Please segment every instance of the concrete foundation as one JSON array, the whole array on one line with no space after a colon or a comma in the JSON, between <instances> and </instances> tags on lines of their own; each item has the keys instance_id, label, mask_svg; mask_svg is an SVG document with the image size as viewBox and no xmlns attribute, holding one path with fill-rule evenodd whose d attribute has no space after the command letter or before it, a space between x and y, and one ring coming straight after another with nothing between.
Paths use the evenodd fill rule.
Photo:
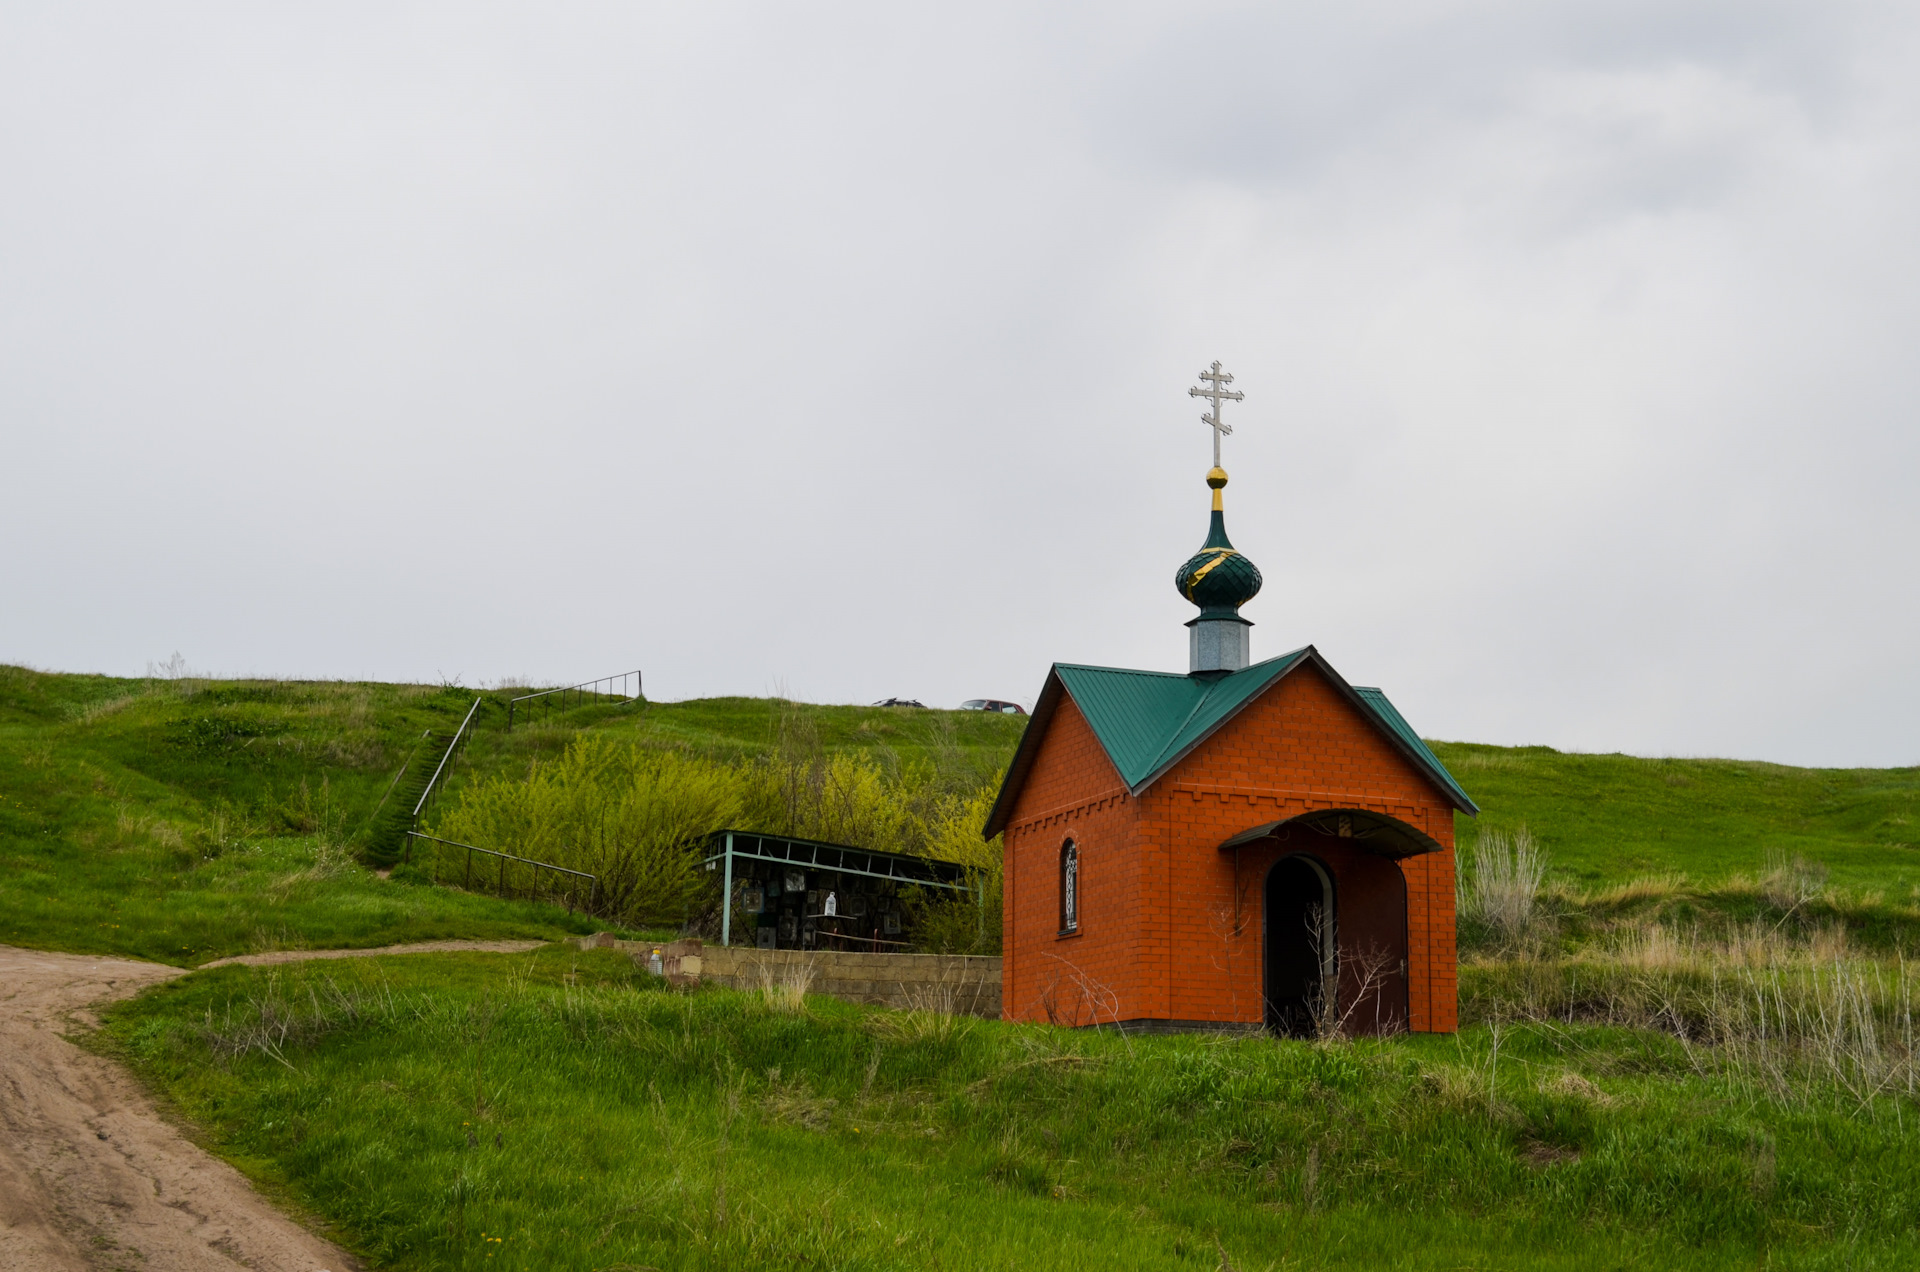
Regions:
<instances>
[{"instance_id":1,"label":"concrete foundation","mask_svg":"<svg viewBox=\"0 0 1920 1272\"><path fill-rule=\"evenodd\" d=\"M582 947L616 948L629 953L639 967L647 968L654 950L661 950L665 974L675 983L690 984L704 981L746 991L811 975L806 991L851 1002L903 1010L929 1009L993 1019L1000 1018L1002 960L997 957L914 954L789 951L717 946L689 940L663 944L619 941L604 936L582 939Z\"/></svg>"}]
</instances>

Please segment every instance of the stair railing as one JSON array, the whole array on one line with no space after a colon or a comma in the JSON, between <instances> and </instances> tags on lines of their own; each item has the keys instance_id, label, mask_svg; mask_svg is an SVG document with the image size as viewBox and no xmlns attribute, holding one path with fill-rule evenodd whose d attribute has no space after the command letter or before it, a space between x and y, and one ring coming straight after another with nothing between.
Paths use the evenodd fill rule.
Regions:
<instances>
[{"instance_id":1,"label":"stair railing","mask_svg":"<svg viewBox=\"0 0 1920 1272\"><path fill-rule=\"evenodd\" d=\"M411 828L408 833L412 835L431 803L443 787L442 779L448 775L450 766L458 750L471 735L474 720L483 701L482 697L476 697L457 731L444 752L439 763L422 792L411 814ZM410 854L412 840L408 839L408 850Z\"/></svg>"},{"instance_id":2,"label":"stair railing","mask_svg":"<svg viewBox=\"0 0 1920 1272\"><path fill-rule=\"evenodd\" d=\"M636 701L641 697L642 687L641 671L636 670L570 686L521 695L511 699L508 704L507 732L511 732L517 711L530 711L537 705L541 710L543 719L554 709L562 710L611 697L624 702Z\"/></svg>"},{"instance_id":3,"label":"stair railing","mask_svg":"<svg viewBox=\"0 0 1920 1272\"><path fill-rule=\"evenodd\" d=\"M420 746L431 737L431 730L426 730L410 750L400 769L390 781L376 807L363 824L358 834L363 835L371 828L379 814L407 771L418 752Z\"/></svg>"},{"instance_id":4,"label":"stair railing","mask_svg":"<svg viewBox=\"0 0 1920 1272\"><path fill-rule=\"evenodd\" d=\"M503 897L508 896L507 870L509 861L533 868L535 884L527 893L537 899L553 899L553 893L542 894L538 884L543 872L562 877L556 882L567 885L565 902L570 916L576 906L590 914L597 901L597 877L592 874L473 845L436 837L409 830L409 852L413 838L464 850L465 862L461 887L467 890L474 890L474 854L495 858L499 864L496 882L496 892ZM588 898L582 903L578 897L579 886L589 887ZM436 848L434 876L438 879L439 854Z\"/></svg>"}]
</instances>

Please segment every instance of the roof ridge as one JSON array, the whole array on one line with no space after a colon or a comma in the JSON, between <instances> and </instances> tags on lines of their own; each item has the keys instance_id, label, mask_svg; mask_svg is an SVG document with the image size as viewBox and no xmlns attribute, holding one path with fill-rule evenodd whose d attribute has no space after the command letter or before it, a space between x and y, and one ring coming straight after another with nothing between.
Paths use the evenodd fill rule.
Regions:
<instances>
[{"instance_id":1,"label":"roof ridge","mask_svg":"<svg viewBox=\"0 0 1920 1272\"><path fill-rule=\"evenodd\" d=\"M1118 667L1094 664L1080 664L1064 662L1055 662L1052 667L1086 671L1109 672L1120 674L1138 676L1152 676L1185 681L1190 678L1189 673L1178 673Z\"/></svg>"},{"instance_id":2,"label":"roof ridge","mask_svg":"<svg viewBox=\"0 0 1920 1272\"><path fill-rule=\"evenodd\" d=\"M1162 746L1156 753L1142 782L1142 787L1159 773L1168 750L1174 746L1190 722L1208 706L1216 688L1229 677L1221 677L1205 687L1188 712L1176 725L1167 736Z\"/></svg>"},{"instance_id":3,"label":"roof ridge","mask_svg":"<svg viewBox=\"0 0 1920 1272\"><path fill-rule=\"evenodd\" d=\"M1185 755L1195 749L1256 697L1263 693L1283 674L1297 664L1314 647L1309 645L1262 661L1215 679L1205 687L1192 708L1167 737L1143 779L1133 790L1138 793L1160 777ZM1270 667L1270 671L1259 684L1244 695L1239 705L1220 717L1201 733L1182 746L1181 739L1190 722L1211 708L1213 699L1222 687L1251 672Z\"/></svg>"},{"instance_id":4,"label":"roof ridge","mask_svg":"<svg viewBox=\"0 0 1920 1272\"><path fill-rule=\"evenodd\" d=\"M1419 766L1427 769L1430 777L1438 779L1448 794L1456 799L1462 809L1472 815L1478 815L1478 807L1439 757L1435 754L1383 690L1378 687L1349 686L1370 712L1408 747Z\"/></svg>"},{"instance_id":5,"label":"roof ridge","mask_svg":"<svg viewBox=\"0 0 1920 1272\"><path fill-rule=\"evenodd\" d=\"M1479 810L1446 767L1379 687L1354 687L1329 665L1314 645L1309 644L1223 676L1206 677L1085 664L1053 663L982 831L990 836L1003 830L1061 699L1075 706L1116 775L1131 795L1140 795L1233 718L1298 667L1311 660L1347 700L1380 731L1386 740L1460 810L1472 815ZM1151 722L1157 711L1176 709L1181 701L1189 706L1169 728ZM1143 698L1126 687L1150 680L1158 686ZM1082 681L1078 688L1069 682L1078 676Z\"/></svg>"}]
</instances>

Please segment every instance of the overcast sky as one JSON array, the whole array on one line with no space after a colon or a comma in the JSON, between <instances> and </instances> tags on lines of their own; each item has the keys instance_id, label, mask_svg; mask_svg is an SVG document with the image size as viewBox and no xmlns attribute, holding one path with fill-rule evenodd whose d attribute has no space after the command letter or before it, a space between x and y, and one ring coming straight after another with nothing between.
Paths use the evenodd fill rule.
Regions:
<instances>
[{"instance_id":1,"label":"overcast sky","mask_svg":"<svg viewBox=\"0 0 1920 1272\"><path fill-rule=\"evenodd\" d=\"M1382 685L1427 737L1839 765L1920 763L1920 427L1920 10L1908 3L1477 3L1009 6L40 4L0 4L0 661L134 675L174 654L214 674L563 683L639 666L655 698L782 692L811 701L1033 699L1052 660L1185 670L1188 617L1171 576L1205 536L1209 435L1186 389L1218 358L1246 394L1226 443L1228 529L1267 580L1249 607L1256 659L1312 642L1354 683Z\"/></svg>"}]
</instances>

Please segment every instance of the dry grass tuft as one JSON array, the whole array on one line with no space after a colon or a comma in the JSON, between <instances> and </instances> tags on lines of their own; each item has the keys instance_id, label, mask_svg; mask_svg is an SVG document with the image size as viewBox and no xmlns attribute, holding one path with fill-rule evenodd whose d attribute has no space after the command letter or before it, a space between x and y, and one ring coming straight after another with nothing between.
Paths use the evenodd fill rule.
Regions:
<instances>
[{"instance_id":1,"label":"dry grass tuft","mask_svg":"<svg viewBox=\"0 0 1920 1272\"><path fill-rule=\"evenodd\" d=\"M814 1094L802 1077L789 1082L783 1082L780 1067L768 1070L768 1091L761 1101L762 1109L771 1120L815 1131L824 1131L830 1127L838 1101Z\"/></svg>"},{"instance_id":2,"label":"dry grass tuft","mask_svg":"<svg viewBox=\"0 0 1920 1272\"><path fill-rule=\"evenodd\" d=\"M1655 876L1642 876L1592 894L1587 898L1589 904L1617 908L1652 902L1671 900L1688 890L1690 882L1686 874L1678 871Z\"/></svg>"},{"instance_id":3,"label":"dry grass tuft","mask_svg":"<svg viewBox=\"0 0 1920 1272\"><path fill-rule=\"evenodd\" d=\"M270 973L262 990L249 996L244 1004L229 1003L219 1019L209 1011L197 1032L217 1062L224 1065L250 1054L264 1055L292 1071L295 1067L286 1055L287 1049L309 1046L331 1032L373 1019L392 1019L399 1010L392 993L384 989L344 988L330 976L306 981L304 996L297 989L289 995L279 973Z\"/></svg>"},{"instance_id":4,"label":"dry grass tuft","mask_svg":"<svg viewBox=\"0 0 1920 1272\"><path fill-rule=\"evenodd\" d=\"M144 838L164 849L181 851L185 846L185 840L180 830L171 822L152 814L135 814L124 805L116 810L116 831L122 843Z\"/></svg>"},{"instance_id":5,"label":"dry grass tuft","mask_svg":"<svg viewBox=\"0 0 1920 1272\"><path fill-rule=\"evenodd\" d=\"M756 964L754 975L764 1003L770 1009L789 1014L804 1013L806 996L817 975L817 969L811 959L779 962L763 961Z\"/></svg>"},{"instance_id":6,"label":"dry grass tuft","mask_svg":"<svg viewBox=\"0 0 1920 1272\"><path fill-rule=\"evenodd\" d=\"M1817 899L1825 892L1829 872L1825 864L1812 862L1797 854L1789 858L1779 853L1770 853L1767 860L1768 871L1759 882L1767 902L1780 910L1795 911Z\"/></svg>"},{"instance_id":7,"label":"dry grass tuft","mask_svg":"<svg viewBox=\"0 0 1920 1272\"><path fill-rule=\"evenodd\" d=\"M1470 1066L1441 1064L1426 1070L1421 1077L1421 1087L1445 1103L1457 1107L1467 1107L1485 1102L1488 1094L1488 1082L1485 1074Z\"/></svg>"},{"instance_id":8,"label":"dry grass tuft","mask_svg":"<svg viewBox=\"0 0 1920 1272\"><path fill-rule=\"evenodd\" d=\"M1529 1141L1521 1156L1535 1170L1543 1170L1555 1165L1578 1162L1580 1155L1577 1150L1561 1145L1556 1145L1537 1140Z\"/></svg>"},{"instance_id":9,"label":"dry grass tuft","mask_svg":"<svg viewBox=\"0 0 1920 1272\"><path fill-rule=\"evenodd\" d=\"M1542 1085L1541 1089L1547 1093L1583 1100L1602 1108L1611 1107L1617 1102L1599 1087L1578 1073L1566 1071Z\"/></svg>"},{"instance_id":10,"label":"dry grass tuft","mask_svg":"<svg viewBox=\"0 0 1920 1272\"><path fill-rule=\"evenodd\" d=\"M115 714L129 706L149 696L151 691L125 693L90 705L79 714L78 719L81 724L88 725Z\"/></svg>"},{"instance_id":11,"label":"dry grass tuft","mask_svg":"<svg viewBox=\"0 0 1920 1272\"><path fill-rule=\"evenodd\" d=\"M1472 753L1449 761L1451 767L1457 770L1522 770L1530 767L1528 758L1514 753Z\"/></svg>"},{"instance_id":12,"label":"dry grass tuft","mask_svg":"<svg viewBox=\"0 0 1920 1272\"><path fill-rule=\"evenodd\" d=\"M905 995L908 1005L905 1010L880 1014L874 1017L871 1026L875 1033L890 1040L905 1042L943 1042L963 1037L974 1028L975 1018L963 1012L962 1005L971 998L977 998L978 989L949 981L909 988Z\"/></svg>"},{"instance_id":13,"label":"dry grass tuft","mask_svg":"<svg viewBox=\"0 0 1920 1272\"><path fill-rule=\"evenodd\" d=\"M311 864L304 868L281 876L271 884L272 892L282 899L304 885L321 883L360 869L349 850L341 844L323 840L316 845Z\"/></svg>"},{"instance_id":14,"label":"dry grass tuft","mask_svg":"<svg viewBox=\"0 0 1920 1272\"><path fill-rule=\"evenodd\" d=\"M1534 920L1546 864L1545 856L1528 829L1524 825L1511 833L1493 830L1483 831L1469 853L1469 867L1459 876L1457 904L1461 915L1484 922L1509 938L1523 935Z\"/></svg>"},{"instance_id":15,"label":"dry grass tuft","mask_svg":"<svg viewBox=\"0 0 1920 1272\"><path fill-rule=\"evenodd\" d=\"M1562 961L1520 956L1477 965L1475 975L1489 978L1478 992L1481 1017L1497 1027L1512 1021L1579 1019L1663 1031L1681 1040L1695 1069L1727 1077L1751 1095L1791 1104L1829 1103L1836 1094L1863 1107L1884 1096L1920 1097L1920 1050L1914 1028L1915 979L1903 957L1874 957L1855 950L1844 927L1830 923L1799 935L1783 931L1782 924L1756 921L1715 936L1650 923L1627 929Z\"/></svg>"}]
</instances>

